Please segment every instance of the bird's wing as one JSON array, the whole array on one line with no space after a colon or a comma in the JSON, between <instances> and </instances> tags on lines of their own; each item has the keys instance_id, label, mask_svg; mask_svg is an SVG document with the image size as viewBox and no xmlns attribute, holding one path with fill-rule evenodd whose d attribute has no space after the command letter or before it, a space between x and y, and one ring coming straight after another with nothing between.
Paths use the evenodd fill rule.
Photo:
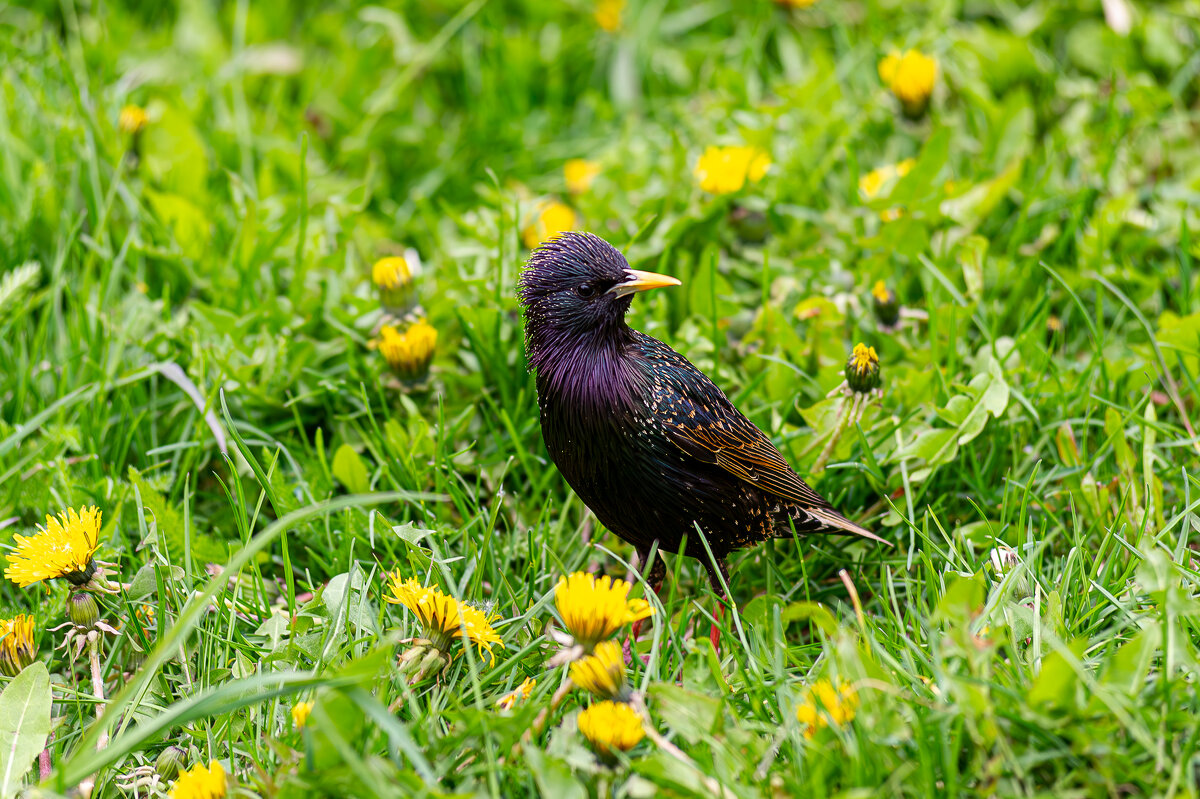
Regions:
<instances>
[{"instance_id":1,"label":"bird's wing","mask_svg":"<svg viewBox=\"0 0 1200 799\"><path fill-rule=\"evenodd\" d=\"M642 340L656 363L654 367L654 400L668 439L687 454L703 462L713 464L775 496L809 507L827 509L831 506L796 474L768 437L736 409L720 389L705 375L685 358L657 340L643 336Z\"/></svg>"},{"instance_id":2,"label":"bird's wing","mask_svg":"<svg viewBox=\"0 0 1200 799\"><path fill-rule=\"evenodd\" d=\"M806 484L793 470L768 437L729 403L717 419L699 411L692 417L676 418L667 425L668 438L684 452L701 461L714 464L768 493L811 507L828 508L830 504Z\"/></svg>"}]
</instances>

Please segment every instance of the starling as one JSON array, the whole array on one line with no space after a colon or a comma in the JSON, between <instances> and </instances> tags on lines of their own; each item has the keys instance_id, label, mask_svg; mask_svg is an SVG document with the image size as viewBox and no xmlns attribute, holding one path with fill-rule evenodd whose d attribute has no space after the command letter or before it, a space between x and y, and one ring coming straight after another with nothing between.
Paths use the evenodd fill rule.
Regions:
<instances>
[{"instance_id":1,"label":"starling","mask_svg":"<svg viewBox=\"0 0 1200 799\"><path fill-rule=\"evenodd\" d=\"M678 553L684 535L695 541L696 524L704 532L716 565L701 556L717 596L724 596L721 577L728 584L727 554L775 537L814 533L853 534L879 541L883 540L842 516L792 470L770 439L735 408L723 392L691 362L665 344L628 326L624 318L635 292L681 284L675 278L630 268L622 253L592 234L565 233L536 248L520 278L519 297L525 313L526 348L530 369L535 369L543 437L551 457L572 488L605 526L637 549L643 571L655 542L661 551ZM666 567L660 556L644 576L654 590L660 589Z\"/></svg>"}]
</instances>

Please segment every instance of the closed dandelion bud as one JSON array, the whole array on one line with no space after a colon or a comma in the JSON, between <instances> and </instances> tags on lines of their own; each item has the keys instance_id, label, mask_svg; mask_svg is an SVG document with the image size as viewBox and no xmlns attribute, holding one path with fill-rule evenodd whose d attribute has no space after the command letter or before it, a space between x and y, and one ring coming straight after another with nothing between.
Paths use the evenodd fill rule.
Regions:
<instances>
[{"instance_id":1,"label":"closed dandelion bud","mask_svg":"<svg viewBox=\"0 0 1200 799\"><path fill-rule=\"evenodd\" d=\"M400 256L393 256L381 259L375 263L372 269L372 280L379 292L381 304L394 313L403 313L415 305L415 285L412 273L405 258Z\"/></svg>"},{"instance_id":2,"label":"closed dandelion bud","mask_svg":"<svg viewBox=\"0 0 1200 799\"><path fill-rule=\"evenodd\" d=\"M73 624L77 627L86 628L93 628L100 619L100 611L98 603L93 595L85 591L78 591L71 594L68 599L68 616Z\"/></svg>"},{"instance_id":3,"label":"closed dandelion bud","mask_svg":"<svg viewBox=\"0 0 1200 799\"><path fill-rule=\"evenodd\" d=\"M34 618L25 614L20 614L10 619L0 619L0 673L13 678L33 661L36 655L36 650L33 639Z\"/></svg>"},{"instance_id":4,"label":"closed dandelion bud","mask_svg":"<svg viewBox=\"0 0 1200 799\"><path fill-rule=\"evenodd\" d=\"M926 111L936 83L938 67L937 60L914 49L903 52L893 51L880 62L878 69L880 77L900 103L905 115L912 119L919 119Z\"/></svg>"},{"instance_id":5,"label":"closed dandelion bud","mask_svg":"<svg viewBox=\"0 0 1200 799\"><path fill-rule=\"evenodd\" d=\"M186 760L187 754L185 750L177 746L169 746L158 755L155 762L155 770L162 779L167 781L174 780L178 775Z\"/></svg>"},{"instance_id":6,"label":"closed dandelion bud","mask_svg":"<svg viewBox=\"0 0 1200 799\"><path fill-rule=\"evenodd\" d=\"M378 348L394 375L404 383L417 383L427 376L435 350L438 334L436 329L424 320L418 320L401 332L389 325L383 326L378 343Z\"/></svg>"},{"instance_id":7,"label":"closed dandelion bud","mask_svg":"<svg viewBox=\"0 0 1200 799\"><path fill-rule=\"evenodd\" d=\"M1056 315L1051 315L1047 318L1046 325L1046 338L1048 346L1055 346L1062 341L1064 330L1064 326L1061 318Z\"/></svg>"},{"instance_id":8,"label":"closed dandelion bud","mask_svg":"<svg viewBox=\"0 0 1200 799\"><path fill-rule=\"evenodd\" d=\"M402 654L399 659L399 668L400 674L411 685L419 683L440 673L451 661L450 655L440 649L427 639L415 639L411 647Z\"/></svg>"},{"instance_id":9,"label":"closed dandelion bud","mask_svg":"<svg viewBox=\"0 0 1200 799\"><path fill-rule=\"evenodd\" d=\"M857 393L868 393L878 388L881 382L879 358L874 347L869 347L860 342L855 347L847 363L845 371L846 384L853 391Z\"/></svg>"},{"instance_id":10,"label":"closed dandelion bud","mask_svg":"<svg viewBox=\"0 0 1200 799\"><path fill-rule=\"evenodd\" d=\"M894 328L899 321L900 307L895 292L888 287L883 281L877 281L872 288L873 306L876 317L880 324L886 328Z\"/></svg>"},{"instance_id":11,"label":"closed dandelion bud","mask_svg":"<svg viewBox=\"0 0 1200 799\"><path fill-rule=\"evenodd\" d=\"M763 243L767 239L770 232L770 225L766 213L756 210L752 210L739 205L734 207L730 213L730 221L735 232L740 240L747 243L756 244Z\"/></svg>"}]
</instances>

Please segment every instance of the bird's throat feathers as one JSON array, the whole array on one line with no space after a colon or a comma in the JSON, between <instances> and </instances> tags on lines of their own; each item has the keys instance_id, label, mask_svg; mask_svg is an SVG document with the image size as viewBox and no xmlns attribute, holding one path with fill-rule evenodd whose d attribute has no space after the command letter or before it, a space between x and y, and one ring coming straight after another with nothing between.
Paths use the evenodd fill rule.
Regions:
<instances>
[{"instance_id":1,"label":"bird's throat feathers","mask_svg":"<svg viewBox=\"0 0 1200 799\"><path fill-rule=\"evenodd\" d=\"M560 329L552 325L545 326L533 324L527 326L527 356L530 368L537 370L539 391L547 395L542 401L560 402L592 410L627 406L634 401L630 390L636 375L627 354L632 341L632 330L622 322L618 325L605 326L586 331Z\"/></svg>"}]
</instances>

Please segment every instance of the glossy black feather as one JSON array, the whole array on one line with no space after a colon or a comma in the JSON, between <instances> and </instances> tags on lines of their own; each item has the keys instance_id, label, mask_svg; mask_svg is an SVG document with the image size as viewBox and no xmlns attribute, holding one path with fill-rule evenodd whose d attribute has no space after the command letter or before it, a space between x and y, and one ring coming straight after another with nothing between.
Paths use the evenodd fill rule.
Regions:
<instances>
[{"instance_id":1,"label":"glossy black feather","mask_svg":"<svg viewBox=\"0 0 1200 799\"><path fill-rule=\"evenodd\" d=\"M795 530L799 533L834 532L874 536L841 516L793 471L769 438L737 410L720 389L692 363L665 344L628 327L624 321L629 297L580 296L579 283L609 288L621 282L628 267L620 253L595 236L569 233L534 252L521 280L521 300L526 312L526 339L531 367L536 369L543 436L552 459L573 489L604 525L646 555L655 541L661 551L676 552L686 534L690 552L712 569L694 532L699 523L721 568L728 553Z\"/></svg>"}]
</instances>

